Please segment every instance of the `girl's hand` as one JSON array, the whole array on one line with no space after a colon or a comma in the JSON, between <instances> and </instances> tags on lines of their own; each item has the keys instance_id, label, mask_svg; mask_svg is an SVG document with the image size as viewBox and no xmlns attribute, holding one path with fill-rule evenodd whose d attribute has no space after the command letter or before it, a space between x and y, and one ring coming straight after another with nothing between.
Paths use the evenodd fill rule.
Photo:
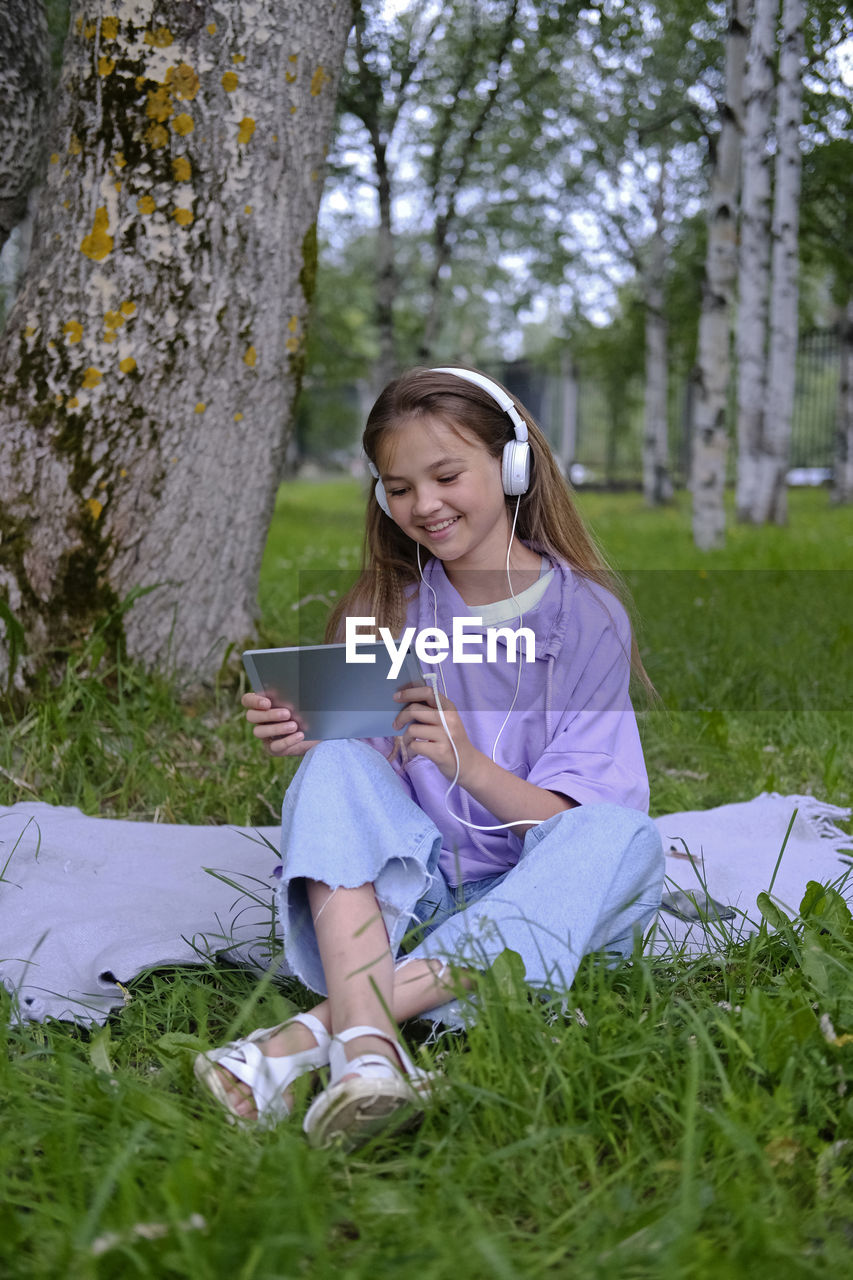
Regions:
<instances>
[{"instance_id":1,"label":"girl's hand","mask_svg":"<svg viewBox=\"0 0 853 1280\"><path fill-rule=\"evenodd\" d=\"M394 728L405 728L402 737L405 755L422 755L434 762L446 779L451 780L456 772L456 762L450 740L441 722L433 686L417 685L398 690L394 695L395 700L407 703L394 720ZM443 712L459 757L459 783L464 786L464 779L479 752L471 745L456 707L444 695L439 695Z\"/></svg>"},{"instance_id":2,"label":"girl's hand","mask_svg":"<svg viewBox=\"0 0 853 1280\"><path fill-rule=\"evenodd\" d=\"M267 752L275 757L288 756L301 756L316 743L305 740L305 736L293 718L293 709L289 707L273 707L269 697L251 692L243 695L241 702L246 711L246 719L253 726L253 733L263 744Z\"/></svg>"}]
</instances>

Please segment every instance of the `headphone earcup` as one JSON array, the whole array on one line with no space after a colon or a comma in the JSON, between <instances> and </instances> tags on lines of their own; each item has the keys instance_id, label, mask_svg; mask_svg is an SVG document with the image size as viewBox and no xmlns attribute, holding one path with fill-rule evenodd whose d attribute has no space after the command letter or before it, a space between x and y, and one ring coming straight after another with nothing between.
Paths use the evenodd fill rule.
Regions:
<instances>
[{"instance_id":1,"label":"headphone earcup","mask_svg":"<svg viewBox=\"0 0 853 1280\"><path fill-rule=\"evenodd\" d=\"M512 440L505 444L502 455L502 482L504 494L515 496L525 493L529 487L530 477L531 456L529 443Z\"/></svg>"},{"instance_id":2,"label":"headphone earcup","mask_svg":"<svg viewBox=\"0 0 853 1280\"><path fill-rule=\"evenodd\" d=\"M377 502L383 512L390 517L391 514L383 481L377 478L374 491Z\"/></svg>"}]
</instances>

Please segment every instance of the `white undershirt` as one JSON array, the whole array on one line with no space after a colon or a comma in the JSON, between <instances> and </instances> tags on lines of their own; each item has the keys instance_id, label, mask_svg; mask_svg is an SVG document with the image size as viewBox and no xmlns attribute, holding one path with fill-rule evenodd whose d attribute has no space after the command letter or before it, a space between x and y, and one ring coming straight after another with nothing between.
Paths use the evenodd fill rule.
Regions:
<instances>
[{"instance_id":1,"label":"white undershirt","mask_svg":"<svg viewBox=\"0 0 853 1280\"><path fill-rule=\"evenodd\" d=\"M527 613L536 607L545 593L555 571L542 556L539 579L529 587L517 594L516 599L510 598L484 605L470 606L472 616L481 617L485 627L494 627L518 618L520 606L521 613Z\"/></svg>"}]
</instances>

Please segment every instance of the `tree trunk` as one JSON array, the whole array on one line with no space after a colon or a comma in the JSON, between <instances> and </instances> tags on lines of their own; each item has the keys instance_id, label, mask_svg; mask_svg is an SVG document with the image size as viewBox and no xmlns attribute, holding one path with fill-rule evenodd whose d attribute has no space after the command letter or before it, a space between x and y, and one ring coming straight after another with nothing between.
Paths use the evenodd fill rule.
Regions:
<instances>
[{"instance_id":1,"label":"tree trunk","mask_svg":"<svg viewBox=\"0 0 853 1280\"><path fill-rule=\"evenodd\" d=\"M768 138L771 125L773 90L773 60L778 0L755 0L753 23L750 35L745 83L741 237L739 272L739 301L736 345L738 365L737 427L738 448L736 498L738 519L748 519L752 506L765 402L767 315L769 288L771 218Z\"/></svg>"},{"instance_id":2,"label":"tree trunk","mask_svg":"<svg viewBox=\"0 0 853 1280\"><path fill-rule=\"evenodd\" d=\"M752 522L785 524L787 517L786 476L789 464L795 390L798 329L798 228L802 165L801 134L803 104L804 0L784 0L780 41L773 230L772 281L766 405L761 436L761 448L750 515Z\"/></svg>"},{"instance_id":3,"label":"tree trunk","mask_svg":"<svg viewBox=\"0 0 853 1280\"><path fill-rule=\"evenodd\" d=\"M668 420L668 336L665 312L665 273L668 249L664 237L664 199L665 167L661 157L659 188L654 210L655 226L644 283L645 317L645 416L643 458L643 490L646 503L651 506L662 505L672 500L672 486L669 461Z\"/></svg>"},{"instance_id":4,"label":"tree trunk","mask_svg":"<svg viewBox=\"0 0 853 1280\"><path fill-rule=\"evenodd\" d=\"M578 369L569 351L564 351L562 362L561 378L562 388L562 417L560 451L558 459L562 472L566 479L570 479L571 469L576 456L577 447L579 409L579 392Z\"/></svg>"},{"instance_id":5,"label":"tree trunk","mask_svg":"<svg viewBox=\"0 0 853 1280\"><path fill-rule=\"evenodd\" d=\"M844 311L840 324L841 342L841 362L837 418L836 441L831 498L834 504L845 504L853 501L853 299L850 299Z\"/></svg>"},{"instance_id":6,"label":"tree trunk","mask_svg":"<svg viewBox=\"0 0 853 1280\"><path fill-rule=\"evenodd\" d=\"M725 101L721 106L722 121L710 186L708 217L708 238L699 328L692 427L691 488L693 507L693 532L695 545L704 550L722 546L725 538L724 494L727 450L727 405L731 369L730 348L731 320L737 274L737 221L749 0L731 0L726 48Z\"/></svg>"},{"instance_id":7,"label":"tree trunk","mask_svg":"<svg viewBox=\"0 0 853 1280\"><path fill-rule=\"evenodd\" d=\"M376 291L376 315L379 340L379 358L376 372L377 396L396 374L397 366L394 336L394 307L397 291L397 276L395 262L395 246L392 222L392 204L391 183L385 144L377 139L374 143L378 190L379 224L377 232Z\"/></svg>"},{"instance_id":8,"label":"tree trunk","mask_svg":"<svg viewBox=\"0 0 853 1280\"><path fill-rule=\"evenodd\" d=\"M47 22L42 0L4 0L0 12L0 117L3 127L0 137L0 250L14 227L26 216L30 189L40 168L44 144L44 132L50 94L50 65Z\"/></svg>"},{"instance_id":9,"label":"tree trunk","mask_svg":"<svg viewBox=\"0 0 853 1280\"><path fill-rule=\"evenodd\" d=\"M5 389L0 400L0 590L24 631L30 664L77 641L132 593L150 591L118 621L132 656L205 676L218 668L226 642L242 642L253 630L257 578L292 408L302 371L308 301L313 287L321 174L351 11L343 0L262 0L225 6L215 0L143 0L117 9L109 0L76 0L72 13L47 177L28 274L4 335L0 363Z\"/></svg>"}]
</instances>

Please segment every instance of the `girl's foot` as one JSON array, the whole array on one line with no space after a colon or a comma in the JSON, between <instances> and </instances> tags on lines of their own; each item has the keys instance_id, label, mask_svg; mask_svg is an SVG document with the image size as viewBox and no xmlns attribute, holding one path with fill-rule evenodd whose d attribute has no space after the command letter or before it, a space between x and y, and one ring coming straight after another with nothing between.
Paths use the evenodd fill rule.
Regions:
<instances>
[{"instance_id":1,"label":"girl's foot","mask_svg":"<svg viewBox=\"0 0 853 1280\"><path fill-rule=\"evenodd\" d=\"M422 1095L429 1089L429 1077L413 1065L405 1051L393 1036L376 1028L362 1026L348 1029L334 1036L330 1048L330 1085L314 1101L305 1116L303 1128L313 1146L325 1147L338 1143L347 1151L355 1149L380 1132L392 1133L417 1123L423 1115Z\"/></svg>"},{"instance_id":2,"label":"girl's foot","mask_svg":"<svg viewBox=\"0 0 853 1280\"><path fill-rule=\"evenodd\" d=\"M273 1028L259 1029L247 1037L198 1055L194 1065L195 1074L238 1124L256 1121L271 1125L289 1115L293 1104L291 1086L297 1078L328 1063L330 1036L322 1022L313 1014L297 1014L292 1019Z\"/></svg>"}]
</instances>

